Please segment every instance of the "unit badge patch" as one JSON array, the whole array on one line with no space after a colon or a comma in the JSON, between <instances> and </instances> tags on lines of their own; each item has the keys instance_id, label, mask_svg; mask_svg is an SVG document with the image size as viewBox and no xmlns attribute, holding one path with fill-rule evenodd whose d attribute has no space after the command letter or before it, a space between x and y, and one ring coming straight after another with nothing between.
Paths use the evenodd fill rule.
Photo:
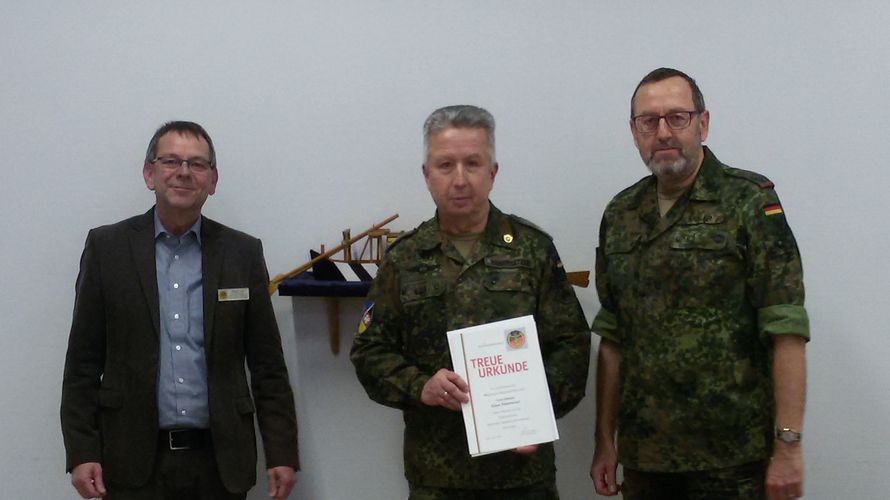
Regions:
<instances>
[{"instance_id":1,"label":"unit badge patch","mask_svg":"<svg viewBox=\"0 0 890 500\"><path fill-rule=\"evenodd\" d=\"M364 333L371 324L373 315L374 301L365 301L363 311L361 318L357 331L359 335L360 334Z\"/></svg>"}]
</instances>

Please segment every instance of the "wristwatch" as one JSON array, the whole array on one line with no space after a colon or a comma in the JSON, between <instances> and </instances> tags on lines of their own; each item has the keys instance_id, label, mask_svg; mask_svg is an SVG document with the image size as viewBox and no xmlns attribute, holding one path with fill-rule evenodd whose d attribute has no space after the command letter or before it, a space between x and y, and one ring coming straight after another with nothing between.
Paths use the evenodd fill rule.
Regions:
<instances>
[{"instance_id":1,"label":"wristwatch","mask_svg":"<svg viewBox=\"0 0 890 500\"><path fill-rule=\"evenodd\" d=\"M791 428L785 427L777 427L775 430L775 438L779 440L789 444L799 442L802 440L802 433L795 430Z\"/></svg>"}]
</instances>

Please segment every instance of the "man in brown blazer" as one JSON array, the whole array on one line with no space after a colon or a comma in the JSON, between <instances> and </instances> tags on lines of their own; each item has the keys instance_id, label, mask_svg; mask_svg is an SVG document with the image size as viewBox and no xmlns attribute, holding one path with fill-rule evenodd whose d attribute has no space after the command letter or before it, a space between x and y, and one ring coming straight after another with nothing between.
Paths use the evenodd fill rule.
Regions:
<instances>
[{"instance_id":1,"label":"man in brown blazer","mask_svg":"<svg viewBox=\"0 0 890 500\"><path fill-rule=\"evenodd\" d=\"M293 397L282 352L280 338L267 289L268 277L260 241L201 216L201 207L217 186L218 174L212 140L200 125L190 122L170 122L158 129L150 143L142 171L146 186L156 194L156 205L145 214L89 231L81 261L63 381L61 420L69 471L75 488L85 498L106 496L110 499L243 499L256 481L255 413L264 445L270 496L278 500L289 497L298 467L296 418ZM250 384L245 371L245 362L250 371Z\"/></svg>"}]
</instances>

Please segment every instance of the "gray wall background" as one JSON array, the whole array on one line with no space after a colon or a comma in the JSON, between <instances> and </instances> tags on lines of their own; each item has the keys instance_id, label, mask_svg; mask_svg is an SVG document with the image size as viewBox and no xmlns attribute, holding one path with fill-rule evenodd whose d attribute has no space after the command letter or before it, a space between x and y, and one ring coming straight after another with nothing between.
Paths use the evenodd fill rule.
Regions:
<instances>
[{"instance_id":1,"label":"gray wall background","mask_svg":"<svg viewBox=\"0 0 890 500\"><path fill-rule=\"evenodd\" d=\"M422 121L433 108L457 102L485 105L497 117L500 172L492 198L499 207L532 220L551 232L569 270L592 269L599 216L612 195L646 174L627 130L628 100L634 86L647 71L663 65L681 68L698 79L712 114L709 144L725 163L766 173L775 183L802 250L814 340L808 347L810 385L805 438L808 499L883 498L888 488L888 327L888 168L887 155L890 4L881 1L689 2L477 1L177 2L3 0L0 4L0 273L0 365L3 375L0 387L0 475L4 498L76 498L65 474L58 414L61 375L79 257L87 229L145 211L153 201L140 176L142 154L153 129L168 119L192 119L205 125L218 145L220 186L205 208L206 215L263 238L270 273L277 274L306 261L308 248L337 242L342 227L356 232L396 211L402 215L391 227L408 230L434 212L420 172ZM305 469L292 498L398 498L402 493L399 414L373 405L357 391L330 400L329 414L353 416L386 447L383 452L362 438L345 440L337 418L302 421ZM274 300L301 406L312 405L329 380L300 359L313 351L299 342L326 342L322 312L277 296ZM560 424L559 481L564 499L592 498L588 473L592 447L593 369L588 398ZM347 360L327 353L348 390L357 390ZM577 291L589 320L598 308L593 287ZM359 456L363 469L326 459L330 456ZM359 316L344 306L345 330ZM371 484L386 485L373 496L359 494ZM264 498L263 479L249 498Z\"/></svg>"}]
</instances>

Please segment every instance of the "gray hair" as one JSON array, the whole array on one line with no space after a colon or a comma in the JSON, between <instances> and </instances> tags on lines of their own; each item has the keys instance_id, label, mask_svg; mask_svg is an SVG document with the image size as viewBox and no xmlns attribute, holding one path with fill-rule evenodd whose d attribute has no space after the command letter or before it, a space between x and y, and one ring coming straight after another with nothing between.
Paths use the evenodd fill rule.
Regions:
<instances>
[{"instance_id":1,"label":"gray hair","mask_svg":"<svg viewBox=\"0 0 890 500\"><path fill-rule=\"evenodd\" d=\"M209 161L212 167L216 168L216 157L214 145L207 131L200 125L194 122L186 121L172 121L166 123L156 130L150 141L146 152L145 163L150 163L156 159L158 142L161 137L170 132L176 132L183 135L189 135L199 139L203 138L208 145L209 151Z\"/></svg>"},{"instance_id":2,"label":"gray hair","mask_svg":"<svg viewBox=\"0 0 890 500\"><path fill-rule=\"evenodd\" d=\"M432 112L425 121L423 126L424 144L424 164L429 152L429 145L431 136L449 128L477 128L485 130L487 136L490 156L492 164L496 163L495 154L495 120L491 113L480 107L469 105L453 105L440 108Z\"/></svg>"}]
</instances>

